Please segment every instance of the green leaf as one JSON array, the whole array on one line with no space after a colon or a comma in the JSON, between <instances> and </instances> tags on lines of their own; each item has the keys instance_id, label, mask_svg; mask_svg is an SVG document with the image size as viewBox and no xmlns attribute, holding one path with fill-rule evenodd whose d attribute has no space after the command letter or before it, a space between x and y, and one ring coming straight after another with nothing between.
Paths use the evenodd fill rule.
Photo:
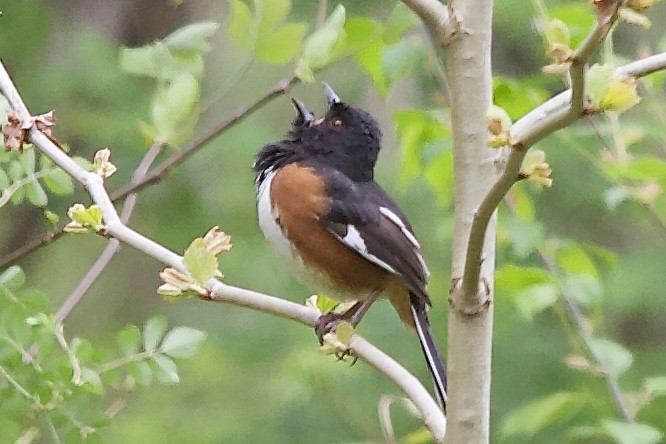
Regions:
<instances>
[{"instance_id":1,"label":"green leaf","mask_svg":"<svg viewBox=\"0 0 666 444\"><path fill-rule=\"evenodd\" d=\"M509 264L499 268L496 274L495 283L496 292L502 292L511 294L525 289L531 286L539 284L555 284L554 278L546 271L542 269L534 267L526 267Z\"/></svg>"},{"instance_id":2,"label":"green leaf","mask_svg":"<svg viewBox=\"0 0 666 444\"><path fill-rule=\"evenodd\" d=\"M648 181L655 181L666 186L666 162L659 158L651 156L640 156L633 158L628 164L615 164L606 169L613 176L629 180Z\"/></svg>"},{"instance_id":3,"label":"green leaf","mask_svg":"<svg viewBox=\"0 0 666 444\"><path fill-rule=\"evenodd\" d=\"M182 136L189 133L192 129L195 122L197 106L200 94L199 83L193 75L184 74L172 80L167 86L159 90L153 102L151 113L152 122L156 130L156 139L162 142L177 144Z\"/></svg>"},{"instance_id":4,"label":"green leaf","mask_svg":"<svg viewBox=\"0 0 666 444\"><path fill-rule=\"evenodd\" d=\"M437 114L417 109L409 109L394 113L394 121L396 122L397 130L400 141L401 169L400 180L403 185L414 179L417 176L422 173L424 162L424 150L425 146L437 141L445 140L449 137L450 133L448 129L444 127L441 121L442 117Z\"/></svg>"},{"instance_id":5,"label":"green leaf","mask_svg":"<svg viewBox=\"0 0 666 444\"><path fill-rule=\"evenodd\" d=\"M382 41L379 41L369 45L359 52L356 56L357 61L359 65L370 77L377 91L384 97L387 95L388 91L387 83L385 73L382 67L381 56L383 45Z\"/></svg>"},{"instance_id":6,"label":"green leaf","mask_svg":"<svg viewBox=\"0 0 666 444\"><path fill-rule=\"evenodd\" d=\"M43 182L51 193L58 195L68 195L74 193L74 184L72 178L62 169L55 167L47 174L42 178Z\"/></svg>"},{"instance_id":7,"label":"green leaf","mask_svg":"<svg viewBox=\"0 0 666 444\"><path fill-rule=\"evenodd\" d=\"M19 157L19 163L23 171L26 176L34 173L35 169L35 148L26 148Z\"/></svg>"},{"instance_id":8,"label":"green leaf","mask_svg":"<svg viewBox=\"0 0 666 444\"><path fill-rule=\"evenodd\" d=\"M85 386L86 389L95 394L101 395L105 392L104 387L99 373L93 369L88 367L82 367L81 370L82 382Z\"/></svg>"},{"instance_id":9,"label":"green leaf","mask_svg":"<svg viewBox=\"0 0 666 444\"><path fill-rule=\"evenodd\" d=\"M599 108L605 93L613 78L614 69L610 64L604 65L594 64L589 69L586 76L586 91L591 103L595 108Z\"/></svg>"},{"instance_id":10,"label":"green leaf","mask_svg":"<svg viewBox=\"0 0 666 444\"><path fill-rule=\"evenodd\" d=\"M503 226L510 239L513 252L515 256L522 259L527 257L535 251L544 240L544 230L542 224L535 220L526 220L511 216L504 221Z\"/></svg>"},{"instance_id":11,"label":"green leaf","mask_svg":"<svg viewBox=\"0 0 666 444\"><path fill-rule=\"evenodd\" d=\"M102 227L102 209L97 205L93 204L86 208L79 204L70 207L68 212L72 220L84 226L97 230Z\"/></svg>"},{"instance_id":12,"label":"green leaf","mask_svg":"<svg viewBox=\"0 0 666 444\"><path fill-rule=\"evenodd\" d=\"M618 444L656 444L662 442L663 434L661 431L649 425L634 423L628 423L615 420L606 419L601 422L603 430Z\"/></svg>"},{"instance_id":13,"label":"green leaf","mask_svg":"<svg viewBox=\"0 0 666 444\"><path fill-rule=\"evenodd\" d=\"M316 308L322 313L327 313L332 312L339 304L340 306L340 301L324 294L319 294L315 296L311 296L316 300ZM307 302L312 302L309 298Z\"/></svg>"},{"instance_id":14,"label":"green leaf","mask_svg":"<svg viewBox=\"0 0 666 444\"><path fill-rule=\"evenodd\" d=\"M332 62L333 50L337 41L342 37L345 21L345 9L343 5L339 4L320 28L313 33L306 39L303 49L303 61L311 71L317 70Z\"/></svg>"},{"instance_id":15,"label":"green leaf","mask_svg":"<svg viewBox=\"0 0 666 444\"><path fill-rule=\"evenodd\" d=\"M531 197L526 191L525 187L521 186L514 186L508 194L507 199L511 202L513 210L517 218L527 221L531 221L534 220L535 212L534 204Z\"/></svg>"},{"instance_id":16,"label":"green leaf","mask_svg":"<svg viewBox=\"0 0 666 444\"><path fill-rule=\"evenodd\" d=\"M141 340L141 333L137 327L133 324L129 324L116 333L116 342L121 352L126 356L133 355L139 351Z\"/></svg>"},{"instance_id":17,"label":"green leaf","mask_svg":"<svg viewBox=\"0 0 666 444\"><path fill-rule=\"evenodd\" d=\"M42 207L46 206L48 202L48 197L42 187L36 179L26 185L26 196L28 200L31 204L35 206Z\"/></svg>"},{"instance_id":18,"label":"green leaf","mask_svg":"<svg viewBox=\"0 0 666 444\"><path fill-rule=\"evenodd\" d=\"M346 346L349 346L352 337L354 333L354 328L349 322L343 321L337 326L335 333L337 338L340 342Z\"/></svg>"},{"instance_id":19,"label":"green leaf","mask_svg":"<svg viewBox=\"0 0 666 444\"><path fill-rule=\"evenodd\" d=\"M355 54L375 42L380 38L382 27L380 23L375 20L365 17L350 17L345 19L344 29L336 43L331 57L331 61L336 60L348 55Z\"/></svg>"},{"instance_id":20,"label":"green leaf","mask_svg":"<svg viewBox=\"0 0 666 444\"><path fill-rule=\"evenodd\" d=\"M261 34L257 41L255 56L257 59L270 64L282 64L290 61L299 53L301 46L301 41L307 29L306 25L299 23L290 23L280 27L274 31L274 35L266 34Z\"/></svg>"},{"instance_id":21,"label":"green leaf","mask_svg":"<svg viewBox=\"0 0 666 444\"><path fill-rule=\"evenodd\" d=\"M583 3L577 3L573 2L557 6L549 7L549 13L551 17L561 20L567 25L570 36L571 48L575 47L580 44L590 31L595 25L595 17L592 9L589 4Z\"/></svg>"},{"instance_id":22,"label":"green leaf","mask_svg":"<svg viewBox=\"0 0 666 444\"><path fill-rule=\"evenodd\" d=\"M165 48L157 48L154 46L146 46L135 48L122 48L120 52L119 63L121 69L126 73L140 76L144 76L156 78L162 78L162 69L161 64L168 55Z\"/></svg>"},{"instance_id":23,"label":"green leaf","mask_svg":"<svg viewBox=\"0 0 666 444\"><path fill-rule=\"evenodd\" d=\"M535 284L515 293L513 297L513 301L522 317L527 321L531 321L535 315L553 306L559 297L559 289L556 285L549 283L543 284Z\"/></svg>"},{"instance_id":24,"label":"green leaf","mask_svg":"<svg viewBox=\"0 0 666 444\"><path fill-rule=\"evenodd\" d=\"M660 376L646 379L643 384L646 392L652 398L657 397L661 397L666 396L666 376Z\"/></svg>"},{"instance_id":25,"label":"green leaf","mask_svg":"<svg viewBox=\"0 0 666 444\"><path fill-rule=\"evenodd\" d=\"M564 423L576 415L585 404L578 393L562 392L549 395L535 400L513 411L506 416L501 427L501 433L504 438L520 436L528 438L556 423Z\"/></svg>"},{"instance_id":26,"label":"green leaf","mask_svg":"<svg viewBox=\"0 0 666 444\"><path fill-rule=\"evenodd\" d=\"M618 264L618 259L616 254L612 251L604 247L598 245L590 244L579 244L590 257L594 259L595 265L599 268L600 266L605 268L607 272L608 271L612 271L617 268Z\"/></svg>"},{"instance_id":27,"label":"green leaf","mask_svg":"<svg viewBox=\"0 0 666 444\"><path fill-rule=\"evenodd\" d=\"M156 355L151 357L152 361L156 364L155 368L156 372L156 376L159 381L164 384L176 384L180 381L176 365L171 359L165 356L161 355Z\"/></svg>"},{"instance_id":28,"label":"green leaf","mask_svg":"<svg viewBox=\"0 0 666 444\"><path fill-rule=\"evenodd\" d=\"M604 200L607 206L610 210L614 210L621 204L631 199L632 196L630 190L623 185L619 185L610 188L604 191Z\"/></svg>"},{"instance_id":29,"label":"green leaf","mask_svg":"<svg viewBox=\"0 0 666 444\"><path fill-rule=\"evenodd\" d=\"M162 40L146 46L135 48L123 48L120 53L120 66L122 70L130 74L150 77L164 81L172 80L186 74L199 78L203 72L203 60L202 55L210 50L207 41L219 26L216 22L202 22L184 26Z\"/></svg>"},{"instance_id":30,"label":"green leaf","mask_svg":"<svg viewBox=\"0 0 666 444\"><path fill-rule=\"evenodd\" d=\"M215 22L208 21L190 24L182 27L172 33L163 40L173 54L181 56L189 56L193 54L203 54L211 50L207 40L218 30L220 25Z\"/></svg>"},{"instance_id":31,"label":"green leaf","mask_svg":"<svg viewBox=\"0 0 666 444\"><path fill-rule=\"evenodd\" d=\"M163 353L173 358L187 358L193 356L201 346L207 335L202 331L187 327L177 327L169 332L164 339L160 348Z\"/></svg>"},{"instance_id":32,"label":"green leaf","mask_svg":"<svg viewBox=\"0 0 666 444\"><path fill-rule=\"evenodd\" d=\"M393 44L400 40L407 31L417 26L419 22L415 14L402 2L398 2L387 19L384 27L383 36L384 43Z\"/></svg>"},{"instance_id":33,"label":"green leaf","mask_svg":"<svg viewBox=\"0 0 666 444\"><path fill-rule=\"evenodd\" d=\"M590 338L587 343L595 356L596 360L602 363L611 377L617 378L628 370L633 363L633 354L621 345L615 342L609 340L597 338Z\"/></svg>"},{"instance_id":34,"label":"green leaf","mask_svg":"<svg viewBox=\"0 0 666 444\"><path fill-rule=\"evenodd\" d=\"M0 284L7 287L11 289L15 289L20 287L25 284L26 277L24 272L20 266L16 265L12 265L0 274Z\"/></svg>"},{"instance_id":35,"label":"green leaf","mask_svg":"<svg viewBox=\"0 0 666 444\"><path fill-rule=\"evenodd\" d=\"M11 180L11 182L15 182L21 179L26 175L22 166L22 164L17 161L11 161L8 166L8 174Z\"/></svg>"},{"instance_id":36,"label":"green leaf","mask_svg":"<svg viewBox=\"0 0 666 444\"><path fill-rule=\"evenodd\" d=\"M203 239L197 237L190 245L187 249L184 254L183 262L188 272L197 284L204 286L209 279L213 278L218 268L218 262L217 258L214 254L207 250Z\"/></svg>"},{"instance_id":37,"label":"green leaf","mask_svg":"<svg viewBox=\"0 0 666 444\"><path fill-rule=\"evenodd\" d=\"M232 4L232 19L230 25L229 32L233 40L241 49L253 53L255 58L266 63L277 64L285 63L291 60L300 52L302 39L307 28L305 24L284 22L291 7L291 0L254 0L255 16L253 17L249 9L244 3L234 0Z\"/></svg>"},{"instance_id":38,"label":"green leaf","mask_svg":"<svg viewBox=\"0 0 666 444\"><path fill-rule=\"evenodd\" d=\"M572 274L585 275L592 277L595 281L599 279L599 274L596 266L587 253L581 248L575 244L571 244L558 249L556 256L556 262L558 267L564 271Z\"/></svg>"},{"instance_id":39,"label":"green leaf","mask_svg":"<svg viewBox=\"0 0 666 444\"><path fill-rule=\"evenodd\" d=\"M163 316L156 316L149 319L146 323L143 330L143 343L145 351L152 353L156 350L159 343L167 329L167 319Z\"/></svg>"},{"instance_id":40,"label":"green leaf","mask_svg":"<svg viewBox=\"0 0 666 444\"><path fill-rule=\"evenodd\" d=\"M153 373L149 364L145 361L136 361L128 364L127 369L128 373L131 375L138 384L146 386L150 384L152 380Z\"/></svg>"},{"instance_id":41,"label":"green leaf","mask_svg":"<svg viewBox=\"0 0 666 444\"><path fill-rule=\"evenodd\" d=\"M602 302L604 298L604 290L599 281L590 275L576 274L568 274L564 277L563 286L565 291L578 302L585 305L598 304Z\"/></svg>"},{"instance_id":42,"label":"green leaf","mask_svg":"<svg viewBox=\"0 0 666 444\"><path fill-rule=\"evenodd\" d=\"M253 47L253 16L248 6L242 0L231 0L231 17L228 31L231 38L241 49L248 51L252 51Z\"/></svg>"},{"instance_id":43,"label":"green leaf","mask_svg":"<svg viewBox=\"0 0 666 444\"><path fill-rule=\"evenodd\" d=\"M8 176L5 172L4 170L0 169L0 191L5 189L9 187L10 185L10 180Z\"/></svg>"},{"instance_id":44,"label":"green leaf","mask_svg":"<svg viewBox=\"0 0 666 444\"><path fill-rule=\"evenodd\" d=\"M450 149L440 155L434 160L428 163L425 170L425 177L428 182L436 193L438 205L444 208L448 208L452 200L454 183L453 166L453 151Z\"/></svg>"},{"instance_id":45,"label":"green leaf","mask_svg":"<svg viewBox=\"0 0 666 444\"><path fill-rule=\"evenodd\" d=\"M546 23L544 31L548 43L553 44L560 44L568 47L570 43L570 36L568 28L566 24L562 21L558 19L551 19Z\"/></svg>"},{"instance_id":46,"label":"green leaf","mask_svg":"<svg viewBox=\"0 0 666 444\"><path fill-rule=\"evenodd\" d=\"M426 47L418 37L403 39L394 44L386 46L382 49L381 56L381 65L384 71L387 82L387 88L389 91L395 83L406 76L411 69L424 58L427 50Z\"/></svg>"},{"instance_id":47,"label":"green leaf","mask_svg":"<svg viewBox=\"0 0 666 444\"><path fill-rule=\"evenodd\" d=\"M527 85L527 81L519 82L512 79L500 76L493 76L493 103L506 111L514 122L524 115L537 105L543 102L547 97L547 92L542 88L538 88Z\"/></svg>"}]
</instances>

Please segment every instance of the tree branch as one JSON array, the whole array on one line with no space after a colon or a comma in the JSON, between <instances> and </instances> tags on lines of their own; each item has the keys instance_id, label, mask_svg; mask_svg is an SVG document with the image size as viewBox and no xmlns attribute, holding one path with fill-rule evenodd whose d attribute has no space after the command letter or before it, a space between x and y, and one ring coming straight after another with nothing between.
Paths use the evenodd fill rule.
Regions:
<instances>
[{"instance_id":1,"label":"tree branch","mask_svg":"<svg viewBox=\"0 0 666 444\"><path fill-rule=\"evenodd\" d=\"M590 340L592 336L589 331L588 323L578 304L575 299L564 286L560 286L559 292L566 311L575 329L575 333L581 340L585 349L585 352L595 365L601 372L605 378L609 393L619 415L625 422L634 422L634 416L630 411L616 377L609 372L606 364L599 358L590 344ZM536 251L545 267L551 275L558 276L558 269L552 256L545 252L543 248L537 247ZM512 214L516 214L515 206L509 200L505 200L505 203Z\"/></svg>"},{"instance_id":2,"label":"tree branch","mask_svg":"<svg viewBox=\"0 0 666 444\"><path fill-rule=\"evenodd\" d=\"M572 56L569 72L571 85L568 95L569 100L568 106L541 125L533 125L531 138L515 138L516 125L520 129L519 121L511 128L511 149L506 166L500 178L493 186L480 205L472 222L470 237L468 244L462 284L462 294L473 294L477 291L482 262L481 257L486 230L489 222L497 207L508 191L519 178L520 167L529 148L538 140L570 124L583 116L585 101L585 67L587 60L607 35L616 20L620 2L616 1L608 14L600 18L596 26L576 50Z\"/></svg>"},{"instance_id":3,"label":"tree branch","mask_svg":"<svg viewBox=\"0 0 666 444\"><path fill-rule=\"evenodd\" d=\"M436 45L441 49L445 48L458 31L460 25L452 10L438 0L402 0L402 2L410 8L422 21L427 27L434 37Z\"/></svg>"},{"instance_id":4,"label":"tree branch","mask_svg":"<svg viewBox=\"0 0 666 444\"><path fill-rule=\"evenodd\" d=\"M149 173L146 173L137 183L130 183L111 194L111 200L115 202L126 197L131 194L139 191L149 185L158 182L172 169L222 133L234 126L278 96L284 94L300 81L296 76L279 81L251 104L235 111L232 116L217 125L184 147L178 150ZM63 233L64 224L54 230L51 230L0 258L0 269L5 266L49 243L61 237Z\"/></svg>"},{"instance_id":5,"label":"tree branch","mask_svg":"<svg viewBox=\"0 0 666 444\"><path fill-rule=\"evenodd\" d=\"M56 145L33 125L29 131L29 138L38 149L85 187L92 199L103 210L104 231L115 238L178 270L185 271L181 256L124 225L116 211L104 187L102 178L97 174L83 170ZM437 441L442 441L446 431L446 420L443 413L428 391L418 380L394 360L359 336L355 334L350 344L355 355L377 369L389 378L406 393L419 411L425 423ZM314 309L275 297L228 285L213 279L208 282L206 287L210 292L210 299L219 302L223 302L250 308L300 322L305 325L312 327L320 314ZM30 115L6 70L0 61L0 89L12 107L23 121L28 121Z\"/></svg>"},{"instance_id":6,"label":"tree branch","mask_svg":"<svg viewBox=\"0 0 666 444\"><path fill-rule=\"evenodd\" d=\"M79 284L60 307L56 314L57 318L61 321L65 319L100 275L120 248L120 243L115 239L110 239L105 248L97 260L89 270ZM160 145L153 145L148 151L133 174L130 183L135 184L142 180L145 176L148 170L161 150ZM120 217L122 222L126 224L129 220L133 211L136 201L137 194L133 193L128 195L123 206Z\"/></svg>"},{"instance_id":7,"label":"tree branch","mask_svg":"<svg viewBox=\"0 0 666 444\"><path fill-rule=\"evenodd\" d=\"M111 194L111 199L115 201L123 198L129 194L140 190L146 186L159 180L169 171L199 149L214 139L221 133L234 126L275 98L286 93L291 87L300 81L295 75L289 78L278 82L259 98L249 105L234 112L232 116L221 122L210 130L191 142L186 146L178 150L171 156L159 165L135 184L131 183Z\"/></svg>"}]
</instances>

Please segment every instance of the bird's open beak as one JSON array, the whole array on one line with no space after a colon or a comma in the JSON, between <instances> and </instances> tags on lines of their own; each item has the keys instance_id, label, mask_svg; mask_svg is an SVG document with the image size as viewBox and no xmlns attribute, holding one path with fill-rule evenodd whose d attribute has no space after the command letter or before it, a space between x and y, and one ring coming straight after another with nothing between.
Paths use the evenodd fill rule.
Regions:
<instances>
[{"instance_id":1,"label":"bird's open beak","mask_svg":"<svg viewBox=\"0 0 666 444\"><path fill-rule=\"evenodd\" d=\"M341 101L337 94L333 91L333 90L326 82L322 82L323 87L327 98L329 108L331 108L334 104L341 103Z\"/></svg>"},{"instance_id":2,"label":"bird's open beak","mask_svg":"<svg viewBox=\"0 0 666 444\"><path fill-rule=\"evenodd\" d=\"M304 105L304 103L296 99L292 98L292 102L294 106L298 113L298 115L294 121L294 125L299 126L304 124L307 125L311 125L315 118L314 114Z\"/></svg>"}]
</instances>

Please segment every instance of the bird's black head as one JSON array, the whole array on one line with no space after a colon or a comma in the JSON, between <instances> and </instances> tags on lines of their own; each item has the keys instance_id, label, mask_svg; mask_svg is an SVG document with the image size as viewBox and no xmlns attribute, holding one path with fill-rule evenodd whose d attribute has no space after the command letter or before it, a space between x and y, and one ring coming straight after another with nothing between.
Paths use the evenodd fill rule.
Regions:
<instances>
[{"instance_id":1,"label":"bird's black head","mask_svg":"<svg viewBox=\"0 0 666 444\"><path fill-rule=\"evenodd\" d=\"M373 172L381 146L381 132L375 119L365 111L342 102L329 85L323 84L328 103L328 108L324 117L313 121L309 127L303 131L302 138L307 154L315 162L319 162L332 167L344 173L354 181L367 181L373 179Z\"/></svg>"},{"instance_id":2,"label":"bird's black head","mask_svg":"<svg viewBox=\"0 0 666 444\"><path fill-rule=\"evenodd\" d=\"M355 181L368 181L373 179L374 169L381 146L381 132L375 119L367 112L342 102L335 92L325 83L324 88L328 104L327 112L323 118L316 119L313 113L300 101L293 98L292 102L298 114L292 123L292 128L284 140L266 145L258 154L253 168L259 175L259 181L270 168L277 168L294 161L307 162L336 169Z\"/></svg>"}]
</instances>

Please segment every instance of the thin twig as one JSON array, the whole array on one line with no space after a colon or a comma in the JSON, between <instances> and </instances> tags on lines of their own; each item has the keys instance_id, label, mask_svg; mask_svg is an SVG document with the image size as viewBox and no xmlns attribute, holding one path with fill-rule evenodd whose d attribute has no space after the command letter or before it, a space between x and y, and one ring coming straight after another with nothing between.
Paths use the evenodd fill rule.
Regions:
<instances>
[{"instance_id":1,"label":"thin twig","mask_svg":"<svg viewBox=\"0 0 666 444\"><path fill-rule=\"evenodd\" d=\"M575 299L564 286L560 286L559 290L561 299L575 330L575 334L580 338L585 348L585 352L595 365L602 372L607 384L609 393L621 418L627 422L634 422L634 416L630 411L618 382L617 378L612 375L604 362L596 354L590 343L592 336L589 330L587 320ZM536 251L545 267L551 275L558 276L558 269L553 258L546 253L542 248L537 247ZM514 206L510 200L505 199L505 203L510 211L515 215L516 211Z\"/></svg>"},{"instance_id":2,"label":"thin twig","mask_svg":"<svg viewBox=\"0 0 666 444\"><path fill-rule=\"evenodd\" d=\"M285 93L294 85L300 81L295 75L277 83L259 98L249 105L235 111L232 115L186 146L178 150L170 157L144 176L144 178L135 184L129 184L113 193L110 196L113 201L123 198L129 194L140 190L146 186L159 180L174 167L180 163L199 149L214 139L223 132L234 126L275 98Z\"/></svg>"},{"instance_id":3,"label":"thin twig","mask_svg":"<svg viewBox=\"0 0 666 444\"><path fill-rule=\"evenodd\" d=\"M253 103L237 110L228 118L182 148L178 150L149 173L145 174L142 179L134 184L130 183L110 195L113 202L122 199L132 193L137 192L150 184L157 182L169 171L225 131L229 129L277 97L287 92L300 81L297 77L293 76L275 84ZM48 232L1 257L0 258L0 269L20 258L61 237L63 233L64 224Z\"/></svg>"}]
</instances>

